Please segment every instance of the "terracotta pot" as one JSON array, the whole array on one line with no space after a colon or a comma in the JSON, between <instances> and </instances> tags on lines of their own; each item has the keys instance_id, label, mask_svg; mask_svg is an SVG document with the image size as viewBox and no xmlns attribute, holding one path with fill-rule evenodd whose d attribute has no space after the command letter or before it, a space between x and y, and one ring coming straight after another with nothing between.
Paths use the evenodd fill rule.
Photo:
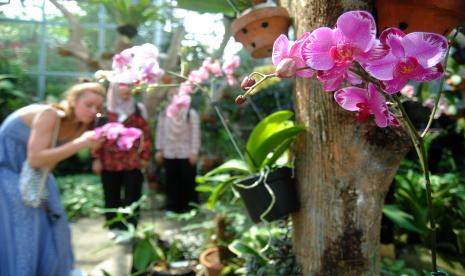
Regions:
<instances>
[{"instance_id":1,"label":"terracotta pot","mask_svg":"<svg viewBox=\"0 0 465 276\"><path fill-rule=\"evenodd\" d=\"M206 268L206 276L218 276L222 273L221 272L224 267L224 265L220 263L219 252L218 248L216 247L212 247L202 252L199 258L200 263Z\"/></svg>"},{"instance_id":2,"label":"terracotta pot","mask_svg":"<svg viewBox=\"0 0 465 276\"><path fill-rule=\"evenodd\" d=\"M377 0L376 5L378 20L378 28L380 32L389 27L396 27L407 33L417 31L438 33L444 35L448 34L461 22L465 20L465 0Z\"/></svg>"},{"instance_id":3,"label":"terracotta pot","mask_svg":"<svg viewBox=\"0 0 465 276\"><path fill-rule=\"evenodd\" d=\"M245 48L249 51L254 58L263 58L271 56L273 44L277 37L281 34L287 34L290 23L290 20L288 12L285 8L279 7L272 7L266 6L264 7L258 7L246 10L242 15L232 22L231 27L231 32L236 40L237 41L242 43Z\"/></svg>"}]
</instances>

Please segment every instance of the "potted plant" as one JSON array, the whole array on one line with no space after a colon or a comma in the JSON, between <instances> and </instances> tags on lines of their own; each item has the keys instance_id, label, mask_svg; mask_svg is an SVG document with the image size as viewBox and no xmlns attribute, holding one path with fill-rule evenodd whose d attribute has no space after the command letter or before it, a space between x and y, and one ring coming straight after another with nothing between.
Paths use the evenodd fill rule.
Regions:
<instances>
[{"instance_id":1,"label":"potted plant","mask_svg":"<svg viewBox=\"0 0 465 276\"><path fill-rule=\"evenodd\" d=\"M215 230L212 236L213 238L210 245L202 252L199 258L199 262L204 266L206 272L206 276L216 276L223 275L223 269L228 266L234 256L234 254L230 251L228 247L238 235L242 226L241 219L236 218L242 214L235 213L233 209L229 210L226 206L230 213L219 212L215 215L214 224L214 228Z\"/></svg>"},{"instance_id":2,"label":"potted plant","mask_svg":"<svg viewBox=\"0 0 465 276\"><path fill-rule=\"evenodd\" d=\"M106 11L111 18L118 24L117 31L119 35L116 45L115 53L118 53L127 48L130 47L133 39L138 33L139 26L152 20L157 21L164 22L165 18L161 10L163 6L155 4L150 0L91 0L90 2L94 4L100 4L104 6ZM104 57L110 59L113 53L104 53Z\"/></svg>"},{"instance_id":3,"label":"potted plant","mask_svg":"<svg viewBox=\"0 0 465 276\"><path fill-rule=\"evenodd\" d=\"M142 230L142 236L136 238L133 254L133 272L138 273L145 273L145 275L160 276L175 276L194 276L195 274L193 269L195 262L188 260L184 255L184 251L176 240L169 243L160 239L158 235L154 231L152 224L146 224Z\"/></svg>"},{"instance_id":4,"label":"potted plant","mask_svg":"<svg viewBox=\"0 0 465 276\"><path fill-rule=\"evenodd\" d=\"M445 35L449 34L460 23L465 20L465 1L461 0L377 0L376 5L378 20L378 29L381 31L389 27L397 27L407 33L419 31L428 32L433 32Z\"/></svg>"},{"instance_id":5,"label":"potted plant","mask_svg":"<svg viewBox=\"0 0 465 276\"><path fill-rule=\"evenodd\" d=\"M296 135L305 130L304 126L296 126L289 118L294 114L289 111L280 111L270 115L264 119L254 128L247 141L244 160L230 160L199 178L198 182L204 185L220 180L220 184L216 185L212 192L211 198L216 199L228 187L232 186L240 195L251 218L255 222L276 220L284 217L290 213L296 211L299 207L294 186L288 150Z\"/></svg>"}]
</instances>

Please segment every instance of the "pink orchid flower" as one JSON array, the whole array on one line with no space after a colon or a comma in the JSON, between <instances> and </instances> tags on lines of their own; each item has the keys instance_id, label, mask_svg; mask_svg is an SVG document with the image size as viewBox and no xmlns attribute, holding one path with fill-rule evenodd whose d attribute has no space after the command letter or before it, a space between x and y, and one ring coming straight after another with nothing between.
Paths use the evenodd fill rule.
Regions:
<instances>
[{"instance_id":1,"label":"pink orchid flower","mask_svg":"<svg viewBox=\"0 0 465 276\"><path fill-rule=\"evenodd\" d=\"M223 75L223 73L221 67L221 66L218 60L212 61L211 58L206 58L203 63L201 67L201 70L203 70L213 74L215 77L219 77Z\"/></svg>"},{"instance_id":2,"label":"pink orchid flower","mask_svg":"<svg viewBox=\"0 0 465 276\"><path fill-rule=\"evenodd\" d=\"M380 37L381 43L386 44L391 50L389 54L382 59L368 63L364 67L366 71L376 78L380 80L383 88L387 93L392 94L397 92L405 86L409 80L412 80L421 82L434 80L440 78L444 72L441 62L444 59L447 52L448 44L446 38L441 35L432 33L417 32L406 34L395 28L390 28L382 32Z\"/></svg>"},{"instance_id":3,"label":"pink orchid flower","mask_svg":"<svg viewBox=\"0 0 465 276\"><path fill-rule=\"evenodd\" d=\"M232 86L236 84L236 77L235 79L234 75L233 75L227 74L229 75L226 75L227 82L229 86Z\"/></svg>"},{"instance_id":4,"label":"pink orchid flower","mask_svg":"<svg viewBox=\"0 0 465 276\"><path fill-rule=\"evenodd\" d=\"M140 45L138 56L139 57L143 60L154 60L158 62L159 58L159 52L157 48L157 47L152 44L148 43L147 43Z\"/></svg>"},{"instance_id":5,"label":"pink orchid flower","mask_svg":"<svg viewBox=\"0 0 465 276\"><path fill-rule=\"evenodd\" d=\"M158 62L157 62L153 60L152 61L146 64L141 68L140 73L140 78L144 83L151 84L155 83L163 76L164 72L159 66Z\"/></svg>"},{"instance_id":6,"label":"pink orchid flower","mask_svg":"<svg viewBox=\"0 0 465 276\"><path fill-rule=\"evenodd\" d=\"M300 50L304 42L310 34L306 31L299 39L294 42L290 42L286 36L282 34L275 41L273 46L272 57L273 64L277 67L277 72L278 76L283 77L291 77L295 75L307 78L311 77L313 73L311 69L300 70L298 69L307 67L306 63L305 63L300 54Z\"/></svg>"},{"instance_id":7,"label":"pink orchid flower","mask_svg":"<svg viewBox=\"0 0 465 276\"><path fill-rule=\"evenodd\" d=\"M239 67L240 63L240 57L236 55L235 55L230 58L224 61L222 68L223 72L227 75L232 75L237 67Z\"/></svg>"},{"instance_id":8,"label":"pink orchid flower","mask_svg":"<svg viewBox=\"0 0 465 276\"><path fill-rule=\"evenodd\" d=\"M114 55L112 59L112 69L120 72L121 71L125 70L132 63L135 53L134 54L134 49L130 48L126 49L119 53Z\"/></svg>"},{"instance_id":9,"label":"pink orchid flower","mask_svg":"<svg viewBox=\"0 0 465 276\"><path fill-rule=\"evenodd\" d=\"M190 82L199 84L208 79L209 77L209 72L207 68L205 67L201 67L197 70L195 70L190 73L188 77L188 79Z\"/></svg>"},{"instance_id":10,"label":"pink orchid flower","mask_svg":"<svg viewBox=\"0 0 465 276\"><path fill-rule=\"evenodd\" d=\"M117 144L119 148L125 150L129 150L133 145L135 140L136 140L142 135L142 131L137 128L127 128L121 123L114 122L110 122L94 130L96 134L95 136L97 140L98 138L104 136L109 140L117 140Z\"/></svg>"},{"instance_id":11,"label":"pink orchid flower","mask_svg":"<svg viewBox=\"0 0 465 276\"><path fill-rule=\"evenodd\" d=\"M108 123L101 127L103 132L108 140L116 140L119 136L120 134L125 128L123 124L114 122L110 122L112 123Z\"/></svg>"},{"instance_id":12,"label":"pink orchid flower","mask_svg":"<svg viewBox=\"0 0 465 276\"><path fill-rule=\"evenodd\" d=\"M174 95L170 104L167 108L167 109L166 113L168 117L175 117L177 113L181 110L185 109L189 106L191 102L191 98L189 95L183 94L178 94Z\"/></svg>"},{"instance_id":13,"label":"pink orchid flower","mask_svg":"<svg viewBox=\"0 0 465 276\"><path fill-rule=\"evenodd\" d=\"M339 86L342 80L346 79L353 84L357 84L361 83L360 77L348 71L354 61L362 63L379 59L387 55L388 51L387 47L379 42L376 38L376 24L371 14L364 11L351 11L343 14L337 19L336 27L333 29L326 27L319 28L313 31L310 35L304 42L301 49L301 55L306 64L315 70L322 71L317 77L323 82L330 83L324 86L327 91L334 90Z\"/></svg>"},{"instance_id":14,"label":"pink orchid flower","mask_svg":"<svg viewBox=\"0 0 465 276\"><path fill-rule=\"evenodd\" d=\"M185 95L186 95L194 91L194 84L188 81L187 81L185 82L184 82L180 85L178 94Z\"/></svg>"},{"instance_id":15,"label":"pink orchid flower","mask_svg":"<svg viewBox=\"0 0 465 276\"><path fill-rule=\"evenodd\" d=\"M399 123L389 110L384 97L382 95L376 88L374 84L370 83L368 85L368 89L364 89L356 87L346 87L335 92L334 97L337 103L344 109L357 112L355 119L358 120L367 120L370 115L374 115L375 122L378 126L383 128L389 126L398 126Z\"/></svg>"},{"instance_id":16,"label":"pink orchid flower","mask_svg":"<svg viewBox=\"0 0 465 276\"><path fill-rule=\"evenodd\" d=\"M141 137L142 133L141 129L135 128L126 128L121 130L120 137L117 142L118 147L123 150L128 150L132 148L134 144L135 141Z\"/></svg>"}]
</instances>

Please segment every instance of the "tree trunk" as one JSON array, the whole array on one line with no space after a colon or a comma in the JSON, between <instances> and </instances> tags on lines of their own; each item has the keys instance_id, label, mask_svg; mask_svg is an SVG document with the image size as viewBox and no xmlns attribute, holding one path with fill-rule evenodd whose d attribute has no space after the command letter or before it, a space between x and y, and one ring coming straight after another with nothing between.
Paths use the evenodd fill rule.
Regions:
<instances>
[{"instance_id":1,"label":"tree trunk","mask_svg":"<svg viewBox=\"0 0 465 276\"><path fill-rule=\"evenodd\" d=\"M302 265L303 275L380 275L379 251L380 227L384 197L391 183L401 161L410 147L410 142L405 132L401 127L378 128L372 120L362 122L353 120L353 113L344 110L335 103L332 92L324 92L318 80L298 78L295 91L295 107L297 121L307 127L307 132L300 137L295 147L296 157L296 172L301 205L301 211L293 215L294 231L293 239L295 251ZM324 26L333 26L338 16L348 10L361 9L370 10L369 0L302 0L300 1L287 1L298 36L305 32Z\"/></svg>"},{"instance_id":2,"label":"tree trunk","mask_svg":"<svg viewBox=\"0 0 465 276\"><path fill-rule=\"evenodd\" d=\"M175 31L171 39L169 48L164 62L162 68L166 71L175 71L178 63L178 55L181 44L186 32L184 26L180 25ZM168 88L156 88L154 89L148 89L144 96L144 104L146 105L149 117L155 116L156 112L160 111L160 104L165 97L168 90ZM180 81L174 81L175 83Z\"/></svg>"}]
</instances>

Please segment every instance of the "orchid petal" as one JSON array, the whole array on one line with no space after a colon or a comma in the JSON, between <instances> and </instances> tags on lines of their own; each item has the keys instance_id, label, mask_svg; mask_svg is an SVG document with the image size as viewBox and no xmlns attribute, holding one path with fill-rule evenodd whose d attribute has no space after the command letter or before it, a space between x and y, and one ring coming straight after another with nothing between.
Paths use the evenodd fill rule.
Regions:
<instances>
[{"instance_id":1,"label":"orchid petal","mask_svg":"<svg viewBox=\"0 0 465 276\"><path fill-rule=\"evenodd\" d=\"M362 50L363 52L367 52L373 45L375 39L376 33L376 25L372 15L367 12L363 11L351 11L343 14L339 17L336 24L337 28L341 31L345 38L345 42L349 42L357 48Z\"/></svg>"},{"instance_id":2,"label":"orchid petal","mask_svg":"<svg viewBox=\"0 0 465 276\"><path fill-rule=\"evenodd\" d=\"M429 68L420 68L415 72L416 74L411 78L414 80L420 82L425 82L434 80L439 78L443 76L444 74L444 70L441 64L437 64L436 66Z\"/></svg>"},{"instance_id":3,"label":"orchid petal","mask_svg":"<svg viewBox=\"0 0 465 276\"><path fill-rule=\"evenodd\" d=\"M288 51L289 41L286 35L282 34L275 40L273 47L272 56L272 60L274 65L277 66L282 59L288 56Z\"/></svg>"},{"instance_id":4,"label":"orchid petal","mask_svg":"<svg viewBox=\"0 0 465 276\"><path fill-rule=\"evenodd\" d=\"M345 79L351 83L353 85L357 85L362 83L363 81L360 76L350 71L347 71L346 75L345 73Z\"/></svg>"},{"instance_id":5,"label":"orchid petal","mask_svg":"<svg viewBox=\"0 0 465 276\"><path fill-rule=\"evenodd\" d=\"M327 81L323 81L323 88L324 90L330 92L328 91L333 91L337 89L340 85L344 79L344 78L342 75L335 78L326 80Z\"/></svg>"},{"instance_id":6,"label":"orchid petal","mask_svg":"<svg viewBox=\"0 0 465 276\"><path fill-rule=\"evenodd\" d=\"M385 57L390 53L390 49L387 45L380 43L380 41L379 40L375 40L374 45L369 51L364 53L360 53L354 57L356 60L361 63L369 62L377 60L379 60Z\"/></svg>"},{"instance_id":7,"label":"orchid petal","mask_svg":"<svg viewBox=\"0 0 465 276\"><path fill-rule=\"evenodd\" d=\"M397 60L394 55L390 54L384 58L380 60L370 61L361 65L370 75L380 80L389 80L393 79L394 71L395 67L397 63Z\"/></svg>"},{"instance_id":8,"label":"orchid petal","mask_svg":"<svg viewBox=\"0 0 465 276\"><path fill-rule=\"evenodd\" d=\"M368 85L368 90L369 98L368 103L370 107L371 111L375 118L375 123L380 127L386 127L388 124L388 117L389 111L386 104L386 100L376 88L374 84L370 83Z\"/></svg>"},{"instance_id":9,"label":"orchid petal","mask_svg":"<svg viewBox=\"0 0 465 276\"><path fill-rule=\"evenodd\" d=\"M394 79L385 81L381 81L381 84L384 91L388 94L393 94L398 92L408 83L408 79L406 78L400 77Z\"/></svg>"},{"instance_id":10,"label":"orchid petal","mask_svg":"<svg viewBox=\"0 0 465 276\"><path fill-rule=\"evenodd\" d=\"M437 34L431 33L417 32L407 34L403 39L402 42L406 52L406 56L415 57L422 66L426 68L434 66L439 63L444 59L447 52L448 45L447 40L444 36Z\"/></svg>"},{"instance_id":11,"label":"orchid petal","mask_svg":"<svg viewBox=\"0 0 465 276\"><path fill-rule=\"evenodd\" d=\"M307 67L307 66L303 60L299 58L296 58L296 69L297 67L296 76L297 76L305 78L309 78L313 76L313 72L311 69L299 70L299 68L303 68Z\"/></svg>"},{"instance_id":12,"label":"orchid petal","mask_svg":"<svg viewBox=\"0 0 465 276\"><path fill-rule=\"evenodd\" d=\"M300 55L307 65L311 67L316 70L328 70L334 66L334 61L329 52L332 46L337 45L333 38L333 30L327 27L323 27L317 29L312 32L308 38L304 41L302 46Z\"/></svg>"},{"instance_id":13,"label":"orchid petal","mask_svg":"<svg viewBox=\"0 0 465 276\"><path fill-rule=\"evenodd\" d=\"M397 36L403 38L406 34L399 29L397 28L388 28L382 32L379 39L382 44L388 44L387 42L387 38L390 36Z\"/></svg>"},{"instance_id":14,"label":"orchid petal","mask_svg":"<svg viewBox=\"0 0 465 276\"><path fill-rule=\"evenodd\" d=\"M305 32L300 38L290 45L289 50L289 56L292 57L299 57L300 59L300 50L303 44L310 34L309 32Z\"/></svg>"},{"instance_id":15,"label":"orchid petal","mask_svg":"<svg viewBox=\"0 0 465 276\"><path fill-rule=\"evenodd\" d=\"M386 37L386 44L391 47L391 52L395 57L400 59L405 57L405 52L404 48L402 44L403 39L400 36L391 34Z\"/></svg>"},{"instance_id":16,"label":"orchid petal","mask_svg":"<svg viewBox=\"0 0 465 276\"><path fill-rule=\"evenodd\" d=\"M344 109L350 111L357 111L361 109L357 106L362 103L365 104L368 102L367 95L367 91L364 89L356 87L347 87L337 91L334 93L334 97L337 103Z\"/></svg>"}]
</instances>

